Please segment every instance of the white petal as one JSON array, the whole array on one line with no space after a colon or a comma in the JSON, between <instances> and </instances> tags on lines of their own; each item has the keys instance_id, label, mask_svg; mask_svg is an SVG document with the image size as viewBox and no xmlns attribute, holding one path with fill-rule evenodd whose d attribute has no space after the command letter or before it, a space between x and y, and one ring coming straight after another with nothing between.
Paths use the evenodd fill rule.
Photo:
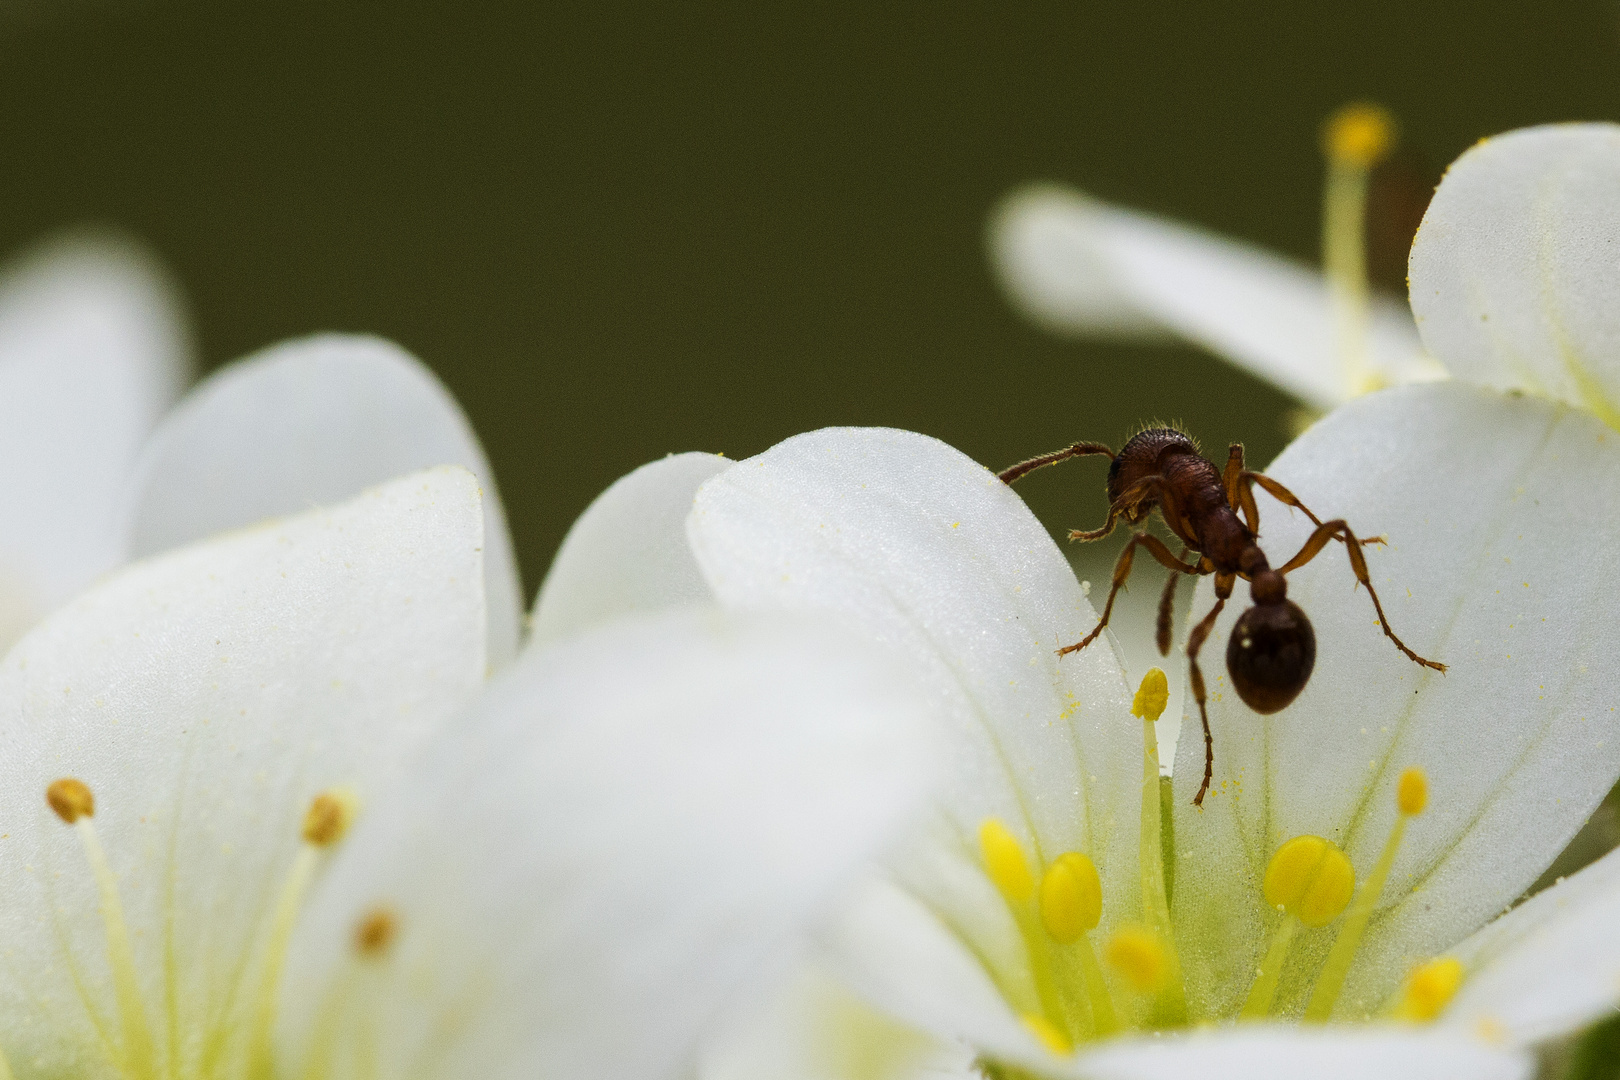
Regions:
<instances>
[{"instance_id":1,"label":"white petal","mask_svg":"<svg viewBox=\"0 0 1620 1080\"><path fill-rule=\"evenodd\" d=\"M1548 126L1516 131L1476 144L1451 166L1428 209L1413 246L1410 263L1411 302L1425 344L1456 376L1498 387L1527 389L1589 408L1613 427L1620 427L1620 260L1620 125L1597 123Z\"/></svg>"},{"instance_id":2,"label":"white petal","mask_svg":"<svg viewBox=\"0 0 1620 1080\"><path fill-rule=\"evenodd\" d=\"M0 492L0 652L28 625L118 562L117 501L143 439L189 378L190 350L176 294L161 269L133 245L116 239L85 236L54 241L8 267L0 278L0 461L5 465Z\"/></svg>"},{"instance_id":3,"label":"white petal","mask_svg":"<svg viewBox=\"0 0 1620 1080\"><path fill-rule=\"evenodd\" d=\"M367 487L421 468L456 464L473 472L483 487L486 549L484 556L491 663L500 667L516 653L522 606L516 562L493 474L476 436L455 400L427 368L393 343L365 336L321 335L274 346L211 375L166 418L144 452L129 500L126 537L130 557L144 556L221 531L348 498Z\"/></svg>"},{"instance_id":4,"label":"white petal","mask_svg":"<svg viewBox=\"0 0 1620 1080\"><path fill-rule=\"evenodd\" d=\"M1448 1027L1487 1032L1514 1045L1523 1046L1574 1030L1614 1014L1620 999L1620 853L1612 853L1576 875L1544 891L1487 926L1449 952L1464 963L1465 983L1441 1021Z\"/></svg>"},{"instance_id":5,"label":"white petal","mask_svg":"<svg viewBox=\"0 0 1620 1080\"><path fill-rule=\"evenodd\" d=\"M1039 185L1016 192L1002 204L991 225L991 257L1012 299L1033 319L1055 330L1072 334L1141 337L1165 331L1202 346L1317 407L1328 408L1350 396L1336 341L1332 303L1323 278L1314 270L1277 255L1167 219L1112 206L1055 185ZM1439 373L1423 351L1406 305L1382 296L1374 301L1368 344L1372 365L1394 383L1434 379Z\"/></svg>"},{"instance_id":6,"label":"white petal","mask_svg":"<svg viewBox=\"0 0 1620 1080\"><path fill-rule=\"evenodd\" d=\"M331 992L359 965L350 946L355 920L379 903L397 912L400 937L362 1011L343 1014L358 1027L376 1024L377 1075L660 1077L687 1063L719 1006L814 917L834 891L913 819L930 786L932 726L912 689L871 646L807 621L688 610L629 619L559 644L530 650L495 684L474 714L430 748L410 782L363 819L307 913L285 992L291 1062L316 1054Z\"/></svg>"},{"instance_id":7,"label":"white petal","mask_svg":"<svg viewBox=\"0 0 1620 1080\"><path fill-rule=\"evenodd\" d=\"M1248 1027L1180 1036L1121 1040L1079 1057L1069 1068L1048 1070L1052 1076L1073 1076L1091 1080L1249 1080L1370 1080L1515 1080L1532 1076L1535 1060L1526 1054L1496 1050L1472 1038L1386 1027L1353 1031Z\"/></svg>"},{"instance_id":8,"label":"white petal","mask_svg":"<svg viewBox=\"0 0 1620 1080\"><path fill-rule=\"evenodd\" d=\"M976 1080L983 1080L974 1063L974 1055L963 1045L938 1041L883 1015L852 995L843 985L812 961L803 963L784 984L727 1021L726 1028L703 1049L697 1074L700 1080Z\"/></svg>"},{"instance_id":9,"label":"white petal","mask_svg":"<svg viewBox=\"0 0 1620 1080\"><path fill-rule=\"evenodd\" d=\"M569 530L536 597L531 633L535 641L556 639L630 612L712 602L713 597L692 555L684 527L699 485L735 463L716 454L684 453L650 463L621 478L598 496Z\"/></svg>"},{"instance_id":10,"label":"white petal","mask_svg":"<svg viewBox=\"0 0 1620 1080\"><path fill-rule=\"evenodd\" d=\"M11 1063L48 1075L108 1075L93 1023L116 1023L98 898L80 839L45 806L45 787L62 776L78 777L95 792L95 827L118 879L148 1013L162 1055L173 1021L184 1059L174 1074L195 1075L206 1037L256 1004L258 971L249 961L299 845L300 820L315 793L348 786L364 801L400 769L404 756L476 693L485 667L479 557L483 519L474 477L453 467L404 478L340 507L246 531L137 564L82 595L27 635L0 665L0 817L5 823L0 922L7 962L0 966L0 1046Z\"/></svg>"},{"instance_id":11,"label":"white petal","mask_svg":"<svg viewBox=\"0 0 1620 1080\"><path fill-rule=\"evenodd\" d=\"M711 479L700 491L688 526L698 561L723 604L830 612L914 659L939 709L949 718L956 781L930 834L899 868L905 883L978 947L990 949L1011 927L1007 911L979 868L978 829L987 818L1000 818L1021 840L1038 867L1066 850L1085 851L1099 866L1104 886L1104 933L1114 920L1136 917L1141 889L1136 869L1142 760L1141 723L1128 714L1130 697L1114 650L1099 646L1059 662L1055 649L1080 639L1097 621L1063 556L1018 496L986 469L935 439L888 429L831 429L796 437ZM907 1016L905 1001L877 1001ZM916 993L933 999L939 988L923 984Z\"/></svg>"},{"instance_id":12,"label":"white petal","mask_svg":"<svg viewBox=\"0 0 1620 1080\"><path fill-rule=\"evenodd\" d=\"M1356 589L1342 546L1335 544L1289 577L1289 595L1311 616L1317 638L1316 670L1299 700L1278 715L1256 716L1231 693L1222 658L1231 625L1248 600L1240 593L1212 633L1203 668L1211 684L1217 783L1201 814L1188 805L1202 768L1201 739L1183 739L1177 762L1175 910L1194 996L1216 1013L1236 1008L1263 947L1258 883L1277 844L1300 833L1323 835L1345 846L1360 876L1370 871L1395 819L1394 783L1408 765L1425 769L1431 787L1428 811L1412 821L1339 1006L1349 1016L1376 1008L1412 965L1450 947L1514 900L1551 861L1620 776L1620 740L1615 731L1620 672L1610 643L1620 637L1620 612L1606 584L1620 575L1620 437L1580 409L1450 382L1385 392L1352 402L1307 432L1268 470L1324 519L1342 516L1363 536L1385 534L1390 546L1367 549L1369 568L1394 630L1417 652L1451 666L1447 674L1421 671L1383 638L1364 590ZM1276 565L1296 551L1311 526L1261 495L1263 545ZM1336 931L1332 926L1301 936L1279 1000L1297 1002ZM1211 601L1206 584L1192 610L1200 618Z\"/></svg>"}]
</instances>

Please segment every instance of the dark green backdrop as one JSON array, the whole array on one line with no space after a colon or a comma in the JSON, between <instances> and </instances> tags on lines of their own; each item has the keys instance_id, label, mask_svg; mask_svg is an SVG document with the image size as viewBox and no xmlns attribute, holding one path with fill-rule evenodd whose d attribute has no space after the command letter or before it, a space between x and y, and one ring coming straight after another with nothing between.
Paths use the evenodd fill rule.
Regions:
<instances>
[{"instance_id":1,"label":"dark green backdrop","mask_svg":"<svg viewBox=\"0 0 1620 1080\"><path fill-rule=\"evenodd\" d=\"M1241 437L1261 462L1281 447L1283 397L1190 351L1061 343L1019 323L996 294L981 249L985 211L1008 186L1052 177L1313 258L1321 173L1314 137L1320 117L1348 98L1374 97L1402 117L1416 175L1427 180L1474 138L1516 125L1620 113L1620 9L1610 0L1528 6L1520 2L1273 4L806 4L144 3L39 0L0 19L0 249L83 219L120 223L148 241L173 265L189 294L209 366L286 336L327 328L379 331L428 360L465 404L493 457L531 589L570 519L615 475L669 450L708 449L746 456L795 431L833 423L900 425L936 434L995 466L1078 437L1119 439L1139 418L1180 417L1210 444ZM1081 469L1028 484L1036 508L1056 527L1098 517L1100 478Z\"/></svg>"}]
</instances>

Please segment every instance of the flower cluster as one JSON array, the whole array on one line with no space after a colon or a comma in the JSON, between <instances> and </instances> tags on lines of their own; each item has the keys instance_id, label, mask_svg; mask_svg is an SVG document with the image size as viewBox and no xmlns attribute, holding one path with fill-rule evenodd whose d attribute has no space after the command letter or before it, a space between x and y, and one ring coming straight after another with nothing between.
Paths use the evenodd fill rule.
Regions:
<instances>
[{"instance_id":1,"label":"flower cluster","mask_svg":"<svg viewBox=\"0 0 1620 1080\"><path fill-rule=\"evenodd\" d=\"M1524 1077L1537 1043L1605 1016L1620 996L1620 860L1614 855L1515 906L1620 776L1620 611L1602 588L1620 567L1620 262L1620 128L1594 125L1527 130L1481 144L1452 167L1412 251L1412 305L1425 348L1456 378L1358 396L1313 426L1268 470L1310 505L1389 539L1367 557L1387 610L1409 642L1450 669L1424 672L1390 649L1335 551L1290 574L1290 593L1316 623L1320 661L1305 692L1283 713L1259 717L1213 678L1214 787L1195 808L1203 746L1187 745L1164 780L1155 725L1171 694L1162 670L1129 677L1110 638L1060 659L1098 618L1048 531L994 474L935 439L886 429L814 431L741 462L688 453L643 466L601 495L569 532L525 624L504 518L477 438L443 388L412 358L375 339L326 337L276 347L208 378L141 440L124 437L104 456L97 552L72 573L121 568L42 618L0 662L0 1076L80 1075L153 1079L444 1075L1171 1077L1275 1076ZM1199 303L1210 258L1248 255L1086 206L1077 266L1107 250L1118 318L1140 317L1159 266ZM149 347L131 367L149 403L174 381L174 350ZM1271 510L1264 543L1291 552L1310 525ZM1339 131L1347 158L1373 154L1376 116ZM1299 283L1283 273L1279 303L1250 306L1254 339ZM0 299L0 347L14 312L49 323L40 304ZM34 549L50 548L52 516L41 513ZM1066 258L1060 228L1040 248Z\"/></svg>"}]
</instances>

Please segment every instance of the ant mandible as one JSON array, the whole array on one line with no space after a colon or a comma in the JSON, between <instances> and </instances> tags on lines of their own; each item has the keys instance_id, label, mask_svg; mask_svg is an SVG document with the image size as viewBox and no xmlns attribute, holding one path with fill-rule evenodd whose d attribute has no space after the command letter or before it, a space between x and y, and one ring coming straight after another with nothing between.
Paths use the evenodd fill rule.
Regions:
<instances>
[{"instance_id":1,"label":"ant mandible","mask_svg":"<svg viewBox=\"0 0 1620 1080\"><path fill-rule=\"evenodd\" d=\"M1224 473L1202 455L1191 437L1175 428L1152 427L1133 436L1117 455L1104 444L1083 442L1016 464L997 475L1009 485L1036 469L1076 457L1099 454L1112 460L1107 483L1110 510L1103 528L1069 533L1072 541L1094 541L1109 535L1119 520L1138 526L1156 510L1184 547L1179 556L1153 535L1138 530L1122 551L1113 570L1111 590L1097 626L1081 641L1058 650L1060 656L1081 650L1097 638L1109 622L1115 599L1130 574L1136 547L1141 546L1172 573L1159 602L1156 643L1162 656L1169 653L1174 591L1180 575L1214 575L1215 607L1191 630L1186 647L1193 693L1201 716L1205 745L1204 776L1193 805L1201 805L1213 776L1213 741L1206 709L1206 692L1197 656L1239 578L1250 581L1252 603L1233 627L1226 653L1227 667L1240 698L1254 710L1265 715L1281 711L1301 693L1313 670L1316 650L1314 632L1305 612L1287 598L1286 574L1311 561L1332 539L1345 543L1356 580L1366 587L1384 634L1411 660L1424 667L1445 673L1446 665L1420 657L1391 630L1372 585L1361 546L1384 543L1382 536L1359 540L1342 518L1324 522L1278 481L1245 468L1242 444L1231 444ZM1280 568L1273 569L1257 543L1259 519L1252 487L1257 484L1284 505L1303 511L1316 527L1297 554Z\"/></svg>"}]
</instances>

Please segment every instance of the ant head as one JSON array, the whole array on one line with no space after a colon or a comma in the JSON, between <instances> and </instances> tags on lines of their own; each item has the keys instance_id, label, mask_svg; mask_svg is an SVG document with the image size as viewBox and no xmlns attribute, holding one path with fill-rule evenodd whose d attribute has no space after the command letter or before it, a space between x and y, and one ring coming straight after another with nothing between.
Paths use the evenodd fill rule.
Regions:
<instances>
[{"instance_id":1,"label":"ant head","mask_svg":"<svg viewBox=\"0 0 1620 1080\"><path fill-rule=\"evenodd\" d=\"M1259 602L1245 611L1234 626L1229 641L1226 656L1228 670L1238 694L1251 709L1263 714L1275 713L1289 705L1305 687L1314 667L1316 648L1313 628L1304 611L1291 601L1280 599L1270 602Z\"/></svg>"}]
</instances>

